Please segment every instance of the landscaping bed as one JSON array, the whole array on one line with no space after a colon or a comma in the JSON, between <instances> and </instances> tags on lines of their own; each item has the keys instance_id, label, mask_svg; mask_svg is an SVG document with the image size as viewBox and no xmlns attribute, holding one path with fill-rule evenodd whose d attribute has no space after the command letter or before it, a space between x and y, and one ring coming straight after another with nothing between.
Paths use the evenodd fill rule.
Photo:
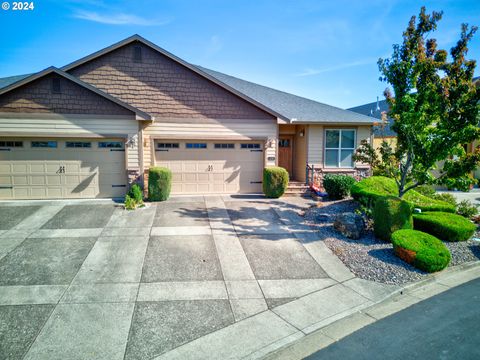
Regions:
<instances>
[{"instance_id":1,"label":"landscaping bed","mask_svg":"<svg viewBox=\"0 0 480 360\"><path fill-rule=\"evenodd\" d=\"M352 212L359 207L357 203L351 199L319 202L317 206L312 207L305 212L305 220L317 229L325 243L355 275L361 278L388 284L403 284L418 280L429 274L411 266L396 256L391 243L382 241L375 238L372 229L368 229L359 240L353 240L345 237L333 229L333 222L337 214L344 212ZM454 266L467 262L480 260L480 242L469 240L462 242L444 243L451 253L451 260L449 266ZM480 235L478 232L475 236Z\"/></svg>"}]
</instances>

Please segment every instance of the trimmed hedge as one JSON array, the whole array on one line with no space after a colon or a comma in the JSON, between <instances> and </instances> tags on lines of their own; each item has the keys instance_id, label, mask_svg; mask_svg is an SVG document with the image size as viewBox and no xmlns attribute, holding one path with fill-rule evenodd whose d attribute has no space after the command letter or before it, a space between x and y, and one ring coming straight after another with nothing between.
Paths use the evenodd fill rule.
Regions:
<instances>
[{"instance_id":1,"label":"trimmed hedge","mask_svg":"<svg viewBox=\"0 0 480 360\"><path fill-rule=\"evenodd\" d=\"M433 236L423 232L414 230L399 230L392 234L392 241L395 253L399 257L403 260L424 271L429 272L434 272L439 271L447 267L451 259L451 255L448 249L440 240Z\"/></svg>"},{"instance_id":2,"label":"trimmed hedge","mask_svg":"<svg viewBox=\"0 0 480 360\"><path fill-rule=\"evenodd\" d=\"M150 201L164 201L168 199L170 195L171 189L172 175L171 170L167 168L157 167L149 167L148 184L148 196Z\"/></svg>"},{"instance_id":3,"label":"trimmed hedge","mask_svg":"<svg viewBox=\"0 0 480 360\"><path fill-rule=\"evenodd\" d=\"M412 204L395 197L382 197L376 201L373 212L374 226L374 232L376 237L386 241L391 241L391 237L394 232L401 229L413 229L412 208Z\"/></svg>"},{"instance_id":4,"label":"trimmed hedge","mask_svg":"<svg viewBox=\"0 0 480 360\"><path fill-rule=\"evenodd\" d=\"M455 242L468 240L474 233L477 227L476 225L472 223L467 219L459 215L441 212L424 212L426 213L414 214L413 216L415 229L426 232L439 238L445 241L450 241Z\"/></svg>"},{"instance_id":5,"label":"trimmed hedge","mask_svg":"<svg viewBox=\"0 0 480 360\"><path fill-rule=\"evenodd\" d=\"M353 177L346 175L331 174L327 174L323 179L323 185L330 199L342 199L348 197L350 194L350 190L352 186L356 181Z\"/></svg>"},{"instance_id":6,"label":"trimmed hedge","mask_svg":"<svg viewBox=\"0 0 480 360\"><path fill-rule=\"evenodd\" d=\"M130 189L128 193L128 196L134 200L137 204L142 204L143 202L143 192L141 187L137 184L133 184Z\"/></svg>"},{"instance_id":7,"label":"trimmed hedge","mask_svg":"<svg viewBox=\"0 0 480 360\"><path fill-rule=\"evenodd\" d=\"M378 176L372 176L354 184L351 189L351 194L353 198L368 207L373 207L377 199L386 196L398 196L398 188L394 180L390 178ZM415 207L419 208L423 211L438 211L454 213L456 208L452 205L442 201L430 198L419 193L414 190L409 190L402 199L410 203Z\"/></svg>"},{"instance_id":8,"label":"trimmed hedge","mask_svg":"<svg viewBox=\"0 0 480 360\"><path fill-rule=\"evenodd\" d=\"M267 198L278 198L282 196L285 192L288 186L289 180L289 175L286 169L279 167L270 167L264 168L263 175L263 182L262 186L263 188L263 192Z\"/></svg>"}]
</instances>

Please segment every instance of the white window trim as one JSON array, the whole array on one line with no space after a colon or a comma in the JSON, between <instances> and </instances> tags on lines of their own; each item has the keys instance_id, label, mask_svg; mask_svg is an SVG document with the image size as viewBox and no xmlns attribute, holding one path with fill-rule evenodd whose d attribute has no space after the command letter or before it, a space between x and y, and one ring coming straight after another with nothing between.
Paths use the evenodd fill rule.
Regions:
<instances>
[{"instance_id":1,"label":"white window trim","mask_svg":"<svg viewBox=\"0 0 480 360\"><path fill-rule=\"evenodd\" d=\"M340 156L342 150L352 150L352 154L355 150L355 147L357 143L357 133L356 129L352 128L325 128L324 131L323 162L324 168L335 169L353 169L355 166L355 162L352 163L352 166L341 166ZM339 148L326 148L326 135L327 131L339 131ZM354 131L354 148L343 148L341 143L342 139L341 132L344 131ZM337 166L326 166L326 150L338 150Z\"/></svg>"}]
</instances>

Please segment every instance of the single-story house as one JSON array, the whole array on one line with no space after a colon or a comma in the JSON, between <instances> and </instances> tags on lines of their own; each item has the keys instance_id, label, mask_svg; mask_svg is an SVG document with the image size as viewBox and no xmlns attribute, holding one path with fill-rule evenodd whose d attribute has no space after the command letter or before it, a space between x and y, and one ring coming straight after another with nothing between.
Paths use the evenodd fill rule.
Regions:
<instances>
[{"instance_id":1,"label":"single-story house","mask_svg":"<svg viewBox=\"0 0 480 360\"><path fill-rule=\"evenodd\" d=\"M147 183L149 166L165 166L173 171L172 194L241 193L261 192L262 172L264 167L281 166L287 169L292 179L304 182L315 172L340 172L357 175L369 167L352 161L352 153L362 139L372 140L373 118L253 83L188 63L137 34L60 68L51 67L37 73L0 79L0 199L99 198L122 197L132 182Z\"/></svg>"}]
</instances>

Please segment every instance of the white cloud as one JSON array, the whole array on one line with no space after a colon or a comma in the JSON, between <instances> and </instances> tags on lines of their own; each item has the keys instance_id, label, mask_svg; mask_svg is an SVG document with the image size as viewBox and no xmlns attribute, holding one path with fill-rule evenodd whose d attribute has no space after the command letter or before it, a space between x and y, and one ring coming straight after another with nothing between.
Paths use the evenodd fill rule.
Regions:
<instances>
[{"instance_id":1,"label":"white cloud","mask_svg":"<svg viewBox=\"0 0 480 360\"><path fill-rule=\"evenodd\" d=\"M378 58L368 58L370 59L365 59L348 63L341 64L329 67L315 69L311 68L307 68L302 72L295 75L297 76L303 77L306 76L312 76L324 73L340 70L355 67L372 64L376 64Z\"/></svg>"},{"instance_id":2,"label":"white cloud","mask_svg":"<svg viewBox=\"0 0 480 360\"><path fill-rule=\"evenodd\" d=\"M78 10L73 16L76 18L89 21L105 24L116 25L136 25L145 26L164 25L170 22L170 20L165 20L161 21L153 20L146 19L142 17L130 14L121 13L109 14L101 14L97 12Z\"/></svg>"}]
</instances>

